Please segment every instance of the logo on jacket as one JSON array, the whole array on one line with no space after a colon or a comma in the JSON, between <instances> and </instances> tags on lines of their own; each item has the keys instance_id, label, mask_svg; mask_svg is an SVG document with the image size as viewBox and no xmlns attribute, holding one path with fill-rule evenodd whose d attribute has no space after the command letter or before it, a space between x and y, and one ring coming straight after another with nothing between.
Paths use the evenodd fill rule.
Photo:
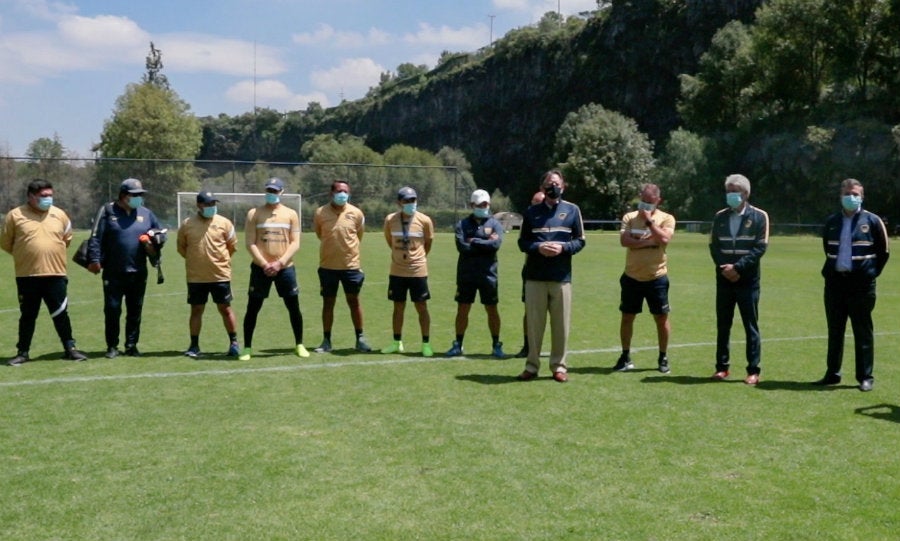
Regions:
<instances>
[{"instance_id":1,"label":"logo on jacket","mask_svg":"<svg viewBox=\"0 0 900 541\"><path fill-rule=\"evenodd\" d=\"M752 220L748 218L745 222L744 225L744 227L748 228L751 227L752 223Z\"/></svg>"},{"instance_id":2,"label":"logo on jacket","mask_svg":"<svg viewBox=\"0 0 900 541\"><path fill-rule=\"evenodd\" d=\"M863 233L868 233L870 229L870 228L869 224L861 224L860 227L860 231Z\"/></svg>"},{"instance_id":3,"label":"logo on jacket","mask_svg":"<svg viewBox=\"0 0 900 541\"><path fill-rule=\"evenodd\" d=\"M562 212L558 214L558 218L561 219L561 220L566 218L567 214L566 212Z\"/></svg>"}]
</instances>

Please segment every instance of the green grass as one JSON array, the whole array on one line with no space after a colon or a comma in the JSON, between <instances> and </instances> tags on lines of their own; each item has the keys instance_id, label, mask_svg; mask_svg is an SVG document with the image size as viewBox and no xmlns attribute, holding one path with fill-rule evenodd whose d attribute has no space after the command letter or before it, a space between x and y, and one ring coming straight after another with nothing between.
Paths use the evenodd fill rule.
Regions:
<instances>
[{"instance_id":1,"label":"green grass","mask_svg":"<svg viewBox=\"0 0 900 541\"><path fill-rule=\"evenodd\" d=\"M148 287L140 359L105 360L100 279L76 267L71 268L70 309L79 346L93 357L86 364L57 361L61 348L44 309L31 353L42 361L0 370L0 441L2 445L0 539L288 539L504 539L662 539L895 539L900 528L897 441L900 431L899 367L892 362L900 346L900 266L892 261L878 285L875 391L863 394L852 387L852 340L848 338L844 385L822 391L806 383L823 375L825 347L820 241L811 237L774 238L763 262L761 325L764 341L761 385L743 386L743 335L737 318L733 340L735 370L730 382L711 383L715 337L714 284L705 236L678 232L669 250L673 331L670 376L655 372L655 329L647 313L636 320L634 373L611 373L618 351L618 280L625 258L614 233L594 233L576 260L570 384L560 385L549 379L545 360L541 380L516 383L522 360L492 361L484 311L474 307L463 360L423 359L417 355L356 355L346 304L338 303L334 341L337 353L301 359L289 354L292 340L284 308L275 296L262 309L251 362L224 362L227 343L217 311L208 307L201 342L207 361L192 361L180 355L188 344L183 264L171 246L164 261L167 283ZM438 236L431 256L432 344L441 353L453 340L455 250L449 233ZM377 231L364 240L366 333L377 348L390 341L390 302L385 299L388 251ZM520 255L511 234L501 252L501 309L507 353L521 347ZM308 348L322 339L316 274L318 241L305 233L297 261ZM0 353L14 355L18 315L10 256L0 255ZM241 250L236 260L235 306L240 318L246 305L247 255ZM403 335L408 351L419 351L418 323L410 306Z\"/></svg>"}]
</instances>

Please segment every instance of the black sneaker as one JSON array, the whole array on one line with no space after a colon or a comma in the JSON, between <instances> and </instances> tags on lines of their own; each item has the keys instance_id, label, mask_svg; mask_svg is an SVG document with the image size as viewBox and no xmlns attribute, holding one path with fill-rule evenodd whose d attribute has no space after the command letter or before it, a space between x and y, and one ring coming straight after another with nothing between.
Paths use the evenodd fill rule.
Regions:
<instances>
[{"instance_id":1,"label":"black sneaker","mask_svg":"<svg viewBox=\"0 0 900 541\"><path fill-rule=\"evenodd\" d=\"M515 356L515 358L527 358L529 353L529 349L527 345L526 345L522 347L522 348Z\"/></svg>"},{"instance_id":2,"label":"black sneaker","mask_svg":"<svg viewBox=\"0 0 900 541\"><path fill-rule=\"evenodd\" d=\"M634 365L630 358L627 354L622 354L613 368L614 371L622 372L632 370L634 367Z\"/></svg>"},{"instance_id":3,"label":"black sneaker","mask_svg":"<svg viewBox=\"0 0 900 541\"><path fill-rule=\"evenodd\" d=\"M115 347L108 347L106 354L105 352L105 357L109 359L113 359L119 356L119 352L117 348Z\"/></svg>"},{"instance_id":4,"label":"black sneaker","mask_svg":"<svg viewBox=\"0 0 900 541\"><path fill-rule=\"evenodd\" d=\"M8 360L6 364L9 366L19 366L29 361L29 356L28 352L18 352L16 356Z\"/></svg>"},{"instance_id":5,"label":"black sneaker","mask_svg":"<svg viewBox=\"0 0 900 541\"><path fill-rule=\"evenodd\" d=\"M669 361L668 363L668 358L664 356L658 359L658 372L665 374L670 372Z\"/></svg>"},{"instance_id":6,"label":"black sneaker","mask_svg":"<svg viewBox=\"0 0 900 541\"><path fill-rule=\"evenodd\" d=\"M134 357L139 357L142 355L141 354L137 348L136 345L126 345L125 348L124 355Z\"/></svg>"},{"instance_id":7,"label":"black sneaker","mask_svg":"<svg viewBox=\"0 0 900 541\"><path fill-rule=\"evenodd\" d=\"M83 353L79 351L74 347L68 349L65 353L63 357L64 360L75 361L77 362L87 360L88 357Z\"/></svg>"}]
</instances>

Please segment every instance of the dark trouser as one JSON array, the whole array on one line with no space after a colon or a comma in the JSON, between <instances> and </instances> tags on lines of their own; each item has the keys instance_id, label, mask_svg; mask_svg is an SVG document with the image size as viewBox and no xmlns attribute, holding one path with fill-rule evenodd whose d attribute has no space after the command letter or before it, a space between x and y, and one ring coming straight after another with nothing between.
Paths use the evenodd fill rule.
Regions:
<instances>
[{"instance_id":1,"label":"dark trouser","mask_svg":"<svg viewBox=\"0 0 900 541\"><path fill-rule=\"evenodd\" d=\"M56 331L65 350L74 347L71 324L67 309L67 276L43 276L41 277L17 277L16 281L20 310L17 350L21 353L29 352L35 329L36 320L40 310L41 301L45 303L50 313Z\"/></svg>"},{"instance_id":2,"label":"dark trouser","mask_svg":"<svg viewBox=\"0 0 900 541\"><path fill-rule=\"evenodd\" d=\"M839 376L841 371L846 323L849 316L854 337L855 351L856 379L861 382L867 379L873 379L874 353L874 329L871 315L876 303L876 281L840 276L826 279L824 294L824 301L828 331L827 376Z\"/></svg>"},{"instance_id":3,"label":"dark trouser","mask_svg":"<svg viewBox=\"0 0 900 541\"><path fill-rule=\"evenodd\" d=\"M110 273L103 274L103 279L105 327L105 338L108 349L118 347L122 306L122 301L124 296L126 310L125 331L125 347L136 346L139 340L143 304L147 281L147 272L121 273Z\"/></svg>"},{"instance_id":4,"label":"dark trouser","mask_svg":"<svg viewBox=\"0 0 900 541\"><path fill-rule=\"evenodd\" d=\"M717 333L716 371L728 371L730 363L730 352L729 347L730 333L733 322L735 305L737 305L741 316L746 338L747 374L760 374L759 366L761 358L761 339L758 323L758 306L760 294L759 281L749 284L736 285L720 277L717 280L716 299Z\"/></svg>"}]
</instances>

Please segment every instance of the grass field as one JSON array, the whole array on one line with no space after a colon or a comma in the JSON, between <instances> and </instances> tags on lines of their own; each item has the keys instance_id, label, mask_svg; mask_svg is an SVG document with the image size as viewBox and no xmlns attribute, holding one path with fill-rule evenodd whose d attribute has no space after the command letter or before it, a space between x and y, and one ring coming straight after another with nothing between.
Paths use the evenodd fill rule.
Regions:
<instances>
[{"instance_id":1,"label":"grass field","mask_svg":"<svg viewBox=\"0 0 900 541\"><path fill-rule=\"evenodd\" d=\"M848 338L844 385L823 390L807 384L824 373L825 338L820 241L811 237L773 238L763 264L761 327L764 341L761 383L756 389L743 385L743 338L738 317L733 338L734 369L730 382L712 383L715 331L713 274L704 235L678 232L669 250L673 332L670 375L655 372L655 329L646 312L635 322L635 372L611 373L618 354L618 280L625 257L614 233L590 233L585 250L576 256L569 384L551 381L545 365L537 382L515 382L523 360L492 360L484 312L473 308L464 359L424 359L417 355L356 354L346 304L338 303L333 353L295 358L286 312L275 296L262 309L251 362L225 361L227 342L216 310L208 308L200 348L215 354L196 362L180 355L188 343L183 263L171 245L165 258L166 284L148 286L140 359L105 360L100 279L73 265L70 278L71 314L79 346L92 357L87 363L59 362L60 348L46 312L42 311L32 353L40 362L0 370L0 440L2 444L0 538L9 540L56 539L187 540L303 539L320 540L493 539L513 540L896 539L900 533L900 471L896 445L900 436L900 328L900 262L890 262L878 284L875 391L860 394L853 382L852 338ZM453 338L455 253L451 234L440 234L431 255L432 342L436 351L445 351ZM377 230L365 238L364 249L366 333L376 348L389 342L391 304L385 299L388 251ZM521 347L520 255L511 234L501 252L503 337L508 354ZM316 273L318 242L306 233L297 260L308 348L322 340ZM17 309L11 257L2 253L0 261L0 354L15 355ZM242 249L236 261L235 308L243 316L249 260ZM408 351L419 351L418 323L410 306L403 335Z\"/></svg>"}]
</instances>

